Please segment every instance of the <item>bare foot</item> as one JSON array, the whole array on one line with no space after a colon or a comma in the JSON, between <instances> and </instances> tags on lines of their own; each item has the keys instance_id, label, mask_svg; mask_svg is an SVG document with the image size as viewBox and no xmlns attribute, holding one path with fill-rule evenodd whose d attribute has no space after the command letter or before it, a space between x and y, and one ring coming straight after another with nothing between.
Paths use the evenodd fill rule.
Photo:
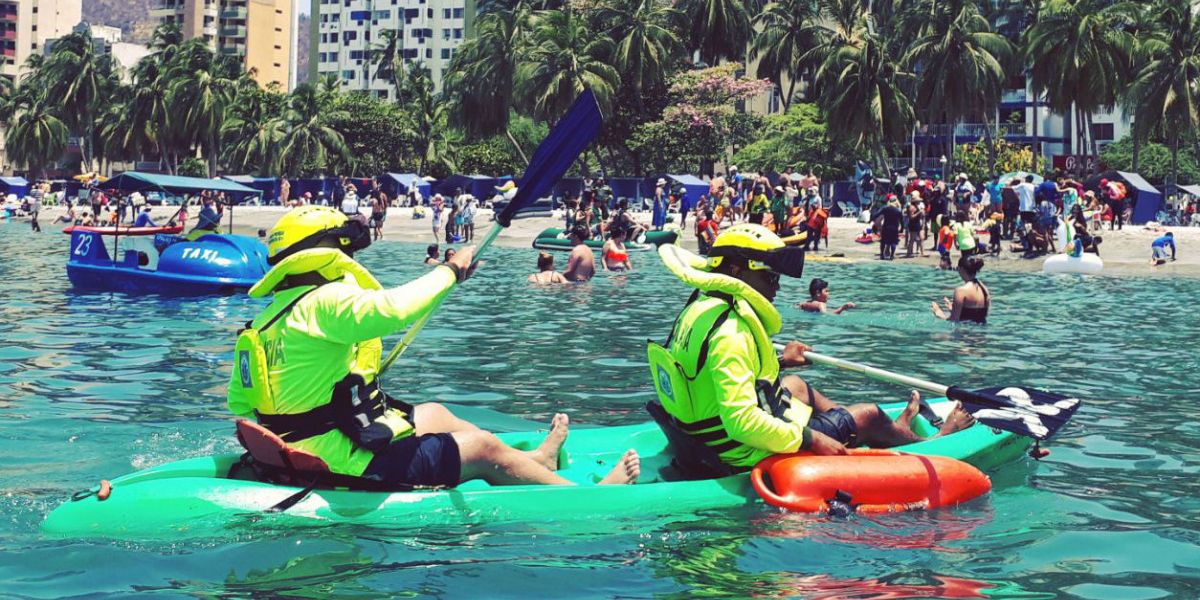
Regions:
<instances>
[{"instance_id":1,"label":"bare foot","mask_svg":"<svg viewBox=\"0 0 1200 600\"><path fill-rule=\"evenodd\" d=\"M561 449L567 438L569 431L569 416L563 413L556 413L551 422L550 431L538 449L529 453L531 457L551 471L556 471L559 467L559 457Z\"/></svg>"},{"instance_id":2,"label":"bare foot","mask_svg":"<svg viewBox=\"0 0 1200 600\"><path fill-rule=\"evenodd\" d=\"M956 402L955 407L946 418L937 437L943 436L955 433L969 427L975 423L975 419L963 408L960 402Z\"/></svg>"},{"instance_id":3,"label":"bare foot","mask_svg":"<svg viewBox=\"0 0 1200 600\"><path fill-rule=\"evenodd\" d=\"M919 413L921 401L920 393L916 390L912 390L907 405L894 421L903 428L911 430L911 420Z\"/></svg>"},{"instance_id":4,"label":"bare foot","mask_svg":"<svg viewBox=\"0 0 1200 600\"><path fill-rule=\"evenodd\" d=\"M598 484L605 485L635 484L640 474L640 458L635 450L630 449L623 456L619 463L614 467L610 473L601 480Z\"/></svg>"}]
</instances>

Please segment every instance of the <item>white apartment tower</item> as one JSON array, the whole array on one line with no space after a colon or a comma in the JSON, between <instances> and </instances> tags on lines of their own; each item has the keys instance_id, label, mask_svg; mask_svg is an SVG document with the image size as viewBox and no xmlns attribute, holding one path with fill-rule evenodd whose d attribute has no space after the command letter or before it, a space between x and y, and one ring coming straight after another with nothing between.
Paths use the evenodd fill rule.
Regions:
<instances>
[{"instance_id":1,"label":"white apartment tower","mask_svg":"<svg viewBox=\"0 0 1200 600\"><path fill-rule=\"evenodd\" d=\"M376 76L378 68L372 58L372 50L381 48L385 45L384 31L400 31L401 51L406 66L419 62L429 69L436 90L440 90L443 77L458 46L465 40L475 9L475 0L311 0L312 36L310 48L309 81L313 82L331 73L339 78L343 91L368 91L382 98L394 97L393 85L384 78Z\"/></svg>"}]
</instances>

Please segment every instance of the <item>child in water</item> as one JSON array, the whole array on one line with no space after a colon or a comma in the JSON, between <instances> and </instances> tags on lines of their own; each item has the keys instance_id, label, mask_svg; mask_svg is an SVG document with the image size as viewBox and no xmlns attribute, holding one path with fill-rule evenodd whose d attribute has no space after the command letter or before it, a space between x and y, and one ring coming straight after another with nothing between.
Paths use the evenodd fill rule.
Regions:
<instances>
[{"instance_id":1,"label":"child in water","mask_svg":"<svg viewBox=\"0 0 1200 600\"><path fill-rule=\"evenodd\" d=\"M800 304L799 307L805 311L810 312L829 313L827 305L830 295L828 283L824 280L819 278L814 278L810 283L809 289L810 295L810 300ZM847 302L840 307L833 311L833 314L840 314L847 310L856 308L855 304L851 302Z\"/></svg>"}]
</instances>

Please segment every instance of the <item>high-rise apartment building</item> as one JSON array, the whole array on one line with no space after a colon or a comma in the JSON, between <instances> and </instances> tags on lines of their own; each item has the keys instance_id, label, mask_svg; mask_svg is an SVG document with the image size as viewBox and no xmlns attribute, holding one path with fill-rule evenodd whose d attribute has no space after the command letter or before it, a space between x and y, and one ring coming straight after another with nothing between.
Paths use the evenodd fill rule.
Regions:
<instances>
[{"instance_id":1,"label":"high-rise apartment building","mask_svg":"<svg viewBox=\"0 0 1200 600\"><path fill-rule=\"evenodd\" d=\"M292 85L294 64L293 47L293 0L161 0L150 13L162 23L178 23L186 39L200 38L205 40L216 52L241 57L247 70L253 70L260 85L275 83L284 91L289 91Z\"/></svg>"},{"instance_id":2,"label":"high-rise apartment building","mask_svg":"<svg viewBox=\"0 0 1200 600\"><path fill-rule=\"evenodd\" d=\"M436 90L440 90L443 77L457 48L466 38L475 10L475 0L312 0L312 29L309 62L309 80L314 81L330 73L339 77L343 90L369 91L380 97L391 97L395 94L392 84L377 75L378 66L372 56L372 50L381 49L385 44L384 31L398 31L400 52L406 66L419 62L429 69Z\"/></svg>"},{"instance_id":3,"label":"high-rise apartment building","mask_svg":"<svg viewBox=\"0 0 1200 600\"><path fill-rule=\"evenodd\" d=\"M0 0L0 53L3 59L0 63L0 75L15 78L21 73L24 63L31 54L40 54L47 40L67 35L82 18L82 0Z\"/></svg>"}]
</instances>

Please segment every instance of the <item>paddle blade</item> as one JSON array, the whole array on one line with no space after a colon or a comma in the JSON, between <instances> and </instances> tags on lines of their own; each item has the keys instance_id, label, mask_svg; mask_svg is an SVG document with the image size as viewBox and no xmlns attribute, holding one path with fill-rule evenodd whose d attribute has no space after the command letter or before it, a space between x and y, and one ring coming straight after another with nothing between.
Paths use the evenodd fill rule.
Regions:
<instances>
[{"instance_id":1,"label":"paddle blade","mask_svg":"<svg viewBox=\"0 0 1200 600\"><path fill-rule=\"evenodd\" d=\"M508 227L512 219L519 210L528 206L547 193L550 189L565 173L599 132L602 122L599 106L593 93L590 89L583 92L538 147L520 180L518 191L505 209L495 219L503 227Z\"/></svg>"},{"instance_id":2,"label":"paddle blade","mask_svg":"<svg viewBox=\"0 0 1200 600\"><path fill-rule=\"evenodd\" d=\"M1048 439L1070 420L1081 405L1081 400L1038 390L1014 386L989 388L973 391L951 386L947 391L947 397L962 402L965 409L979 421L989 426L1040 440Z\"/></svg>"}]
</instances>

